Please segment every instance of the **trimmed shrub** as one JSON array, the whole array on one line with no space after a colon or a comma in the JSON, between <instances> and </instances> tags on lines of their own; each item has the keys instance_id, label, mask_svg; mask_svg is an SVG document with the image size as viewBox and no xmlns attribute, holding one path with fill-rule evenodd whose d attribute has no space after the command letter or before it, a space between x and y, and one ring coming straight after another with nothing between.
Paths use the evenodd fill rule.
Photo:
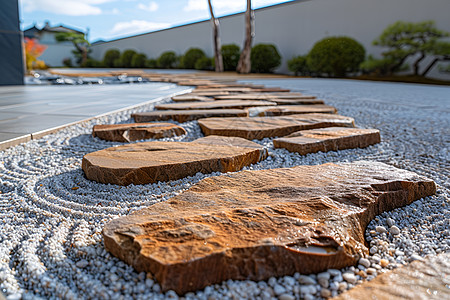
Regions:
<instances>
[{"instance_id":1,"label":"trimmed shrub","mask_svg":"<svg viewBox=\"0 0 450 300\"><path fill-rule=\"evenodd\" d=\"M288 65L288 69L292 72L294 72L295 76L302 75L309 75L309 70L307 64L307 56L296 56L298 57L293 57L290 61L289 59L287 63Z\"/></svg>"},{"instance_id":2,"label":"trimmed shrub","mask_svg":"<svg viewBox=\"0 0 450 300\"><path fill-rule=\"evenodd\" d=\"M103 63L105 67L115 67L114 63L116 59L120 58L120 51L116 49L111 49L107 51L106 52L103 59Z\"/></svg>"},{"instance_id":3,"label":"trimmed shrub","mask_svg":"<svg viewBox=\"0 0 450 300\"><path fill-rule=\"evenodd\" d=\"M183 57L182 57L180 62L181 66L182 67L188 69L194 69L197 61L197 60L207 56L205 54L202 49L196 48L189 48L191 49L187 50Z\"/></svg>"},{"instance_id":4,"label":"trimmed shrub","mask_svg":"<svg viewBox=\"0 0 450 300\"><path fill-rule=\"evenodd\" d=\"M409 69L409 64L404 64L399 66L396 60L390 57L386 57L379 59L374 58L372 55L369 55L367 59L360 64L360 69L363 74L367 74L379 76L384 76L389 74L393 72L406 71Z\"/></svg>"},{"instance_id":5,"label":"trimmed shrub","mask_svg":"<svg viewBox=\"0 0 450 300\"><path fill-rule=\"evenodd\" d=\"M63 60L63 65L66 67L73 67L72 61L71 58L66 58L64 59Z\"/></svg>"},{"instance_id":6,"label":"trimmed shrub","mask_svg":"<svg viewBox=\"0 0 450 300\"><path fill-rule=\"evenodd\" d=\"M113 63L113 67L118 68L119 68L123 66L121 58L118 58L114 59Z\"/></svg>"},{"instance_id":7,"label":"trimmed shrub","mask_svg":"<svg viewBox=\"0 0 450 300\"><path fill-rule=\"evenodd\" d=\"M168 69L176 67L175 66L177 61L177 57L175 52L171 51L165 51L167 52L163 52L157 60L157 67L160 68Z\"/></svg>"},{"instance_id":8,"label":"trimmed shrub","mask_svg":"<svg viewBox=\"0 0 450 300\"><path fill-rule=\"evenodd\" d=\"M86 62L82 65L82 67L91 68L97 68L102 67L104 66L102 61L98 61L94 59L90 58L87 58Z\"/></svg>"},{"instance_id":9,"label":"trimmed shrub","mask_svg":"<svg viewBox=\"0 0 450 300\"><path fill-rule=\"evenodd\" d=\"M270 73L277 67L281 64L281 57L275 45L271 44L257 44L252 48L251 53L251 64L252 72L263 73Z\"/></svg>"},{"instance_id":10,"label":"trimmed shrub","mask_svg":"<svg viewBox=\"0 0 450 300\"><path fill-rule=\"evenodd\" d=\"M155 59L148 59L146 62L146 67L149 68L157 68L157 60Z\"/></svg>"},{"instance_id":11,"label":"trimmed shrub","mask_svg":"<svg viewBox=\"0 0 450 300\"><path fill-rule=\"evenodd\" d=\"M129 49L123 52L120 58L121 58L121 63L123 68L124 67L128 68L132 67L132 66L131 62L134 55L138 53L137 52L133 50Z\"/></svg>"},{"instance_id":12,"label":"trimmed shrub","mask_svg":"<svg viewBox=\"0 0 450 300\"><path fill-rule=\"evenodd\" d=\"M223 61L224 70L227 71L232 71L236 70L237 66L240 56L240 47L235 44L231 44L227 45L222 45L221 50Z\"/></svg>"},{"instance_id":13,"label":"trimmed shrub","mask_svg":"<svg viewBox=\"0 0 450 300\"><path fill-rule=\"evenodd\" d=\"M359 66L365 57L365 50L363 46L354 39L347 37L329 37L331 38L326 38L316 43L313 47L308 55L307 62L309 69L319 75L326 74L329 76L338 77L344 77L349 73L358 71Z\"/></svg>"},{"instance_id":14,"label":"trimmed shrub","mask_svg":"<svg viewBox=\"0 0 450 300\"><path fill-rule=\"evenodd\" d=\"M147 58L145 54L141 53L136 53L132 58L131 63L131 67L136 68L143 68L146 66L146 62Z\"/></svg>"},{"instance_id":15,"label":"trimmed shrub","mask_svg":"<svg viewBox=\"0 0 450 300\"><path fill-rule=\"evenodd\" d=\"M213 62L211 58L205 57L201 57L203 58L198 59L195 64L195 69L200 70L213 70Z\"/></svg>"}]
</instances>

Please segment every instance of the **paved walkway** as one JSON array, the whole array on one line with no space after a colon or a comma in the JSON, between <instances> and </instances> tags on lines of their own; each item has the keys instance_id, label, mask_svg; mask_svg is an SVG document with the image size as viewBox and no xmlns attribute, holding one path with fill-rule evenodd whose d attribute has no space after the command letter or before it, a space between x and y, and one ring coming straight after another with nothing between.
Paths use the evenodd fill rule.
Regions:
<instances>
[{"instance_id":1,"label":"paved walkway","mask_svg":"<svg viewBox=\"0 0 450 300\"><path fill-rule=\"evenodd\" d=\"M98 85L58 86L16 86L0 87L0 150L32 139L36 139L69 125L108 113L159 100L160 98L184 91L188 91L190 87L179 87L173 84L163 83L148 83L142 84Z\"/></svg>"}]
</instances>

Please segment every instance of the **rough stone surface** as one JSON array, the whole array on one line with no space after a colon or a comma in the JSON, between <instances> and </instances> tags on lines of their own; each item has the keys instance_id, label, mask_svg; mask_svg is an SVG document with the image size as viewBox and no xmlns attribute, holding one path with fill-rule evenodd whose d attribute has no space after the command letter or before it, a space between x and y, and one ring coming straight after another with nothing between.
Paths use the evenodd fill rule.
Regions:
<instances>
[{"instance_id":1,"label":"rough stone surface","mask_svg":"<svg viewBox=\"0 0 450 300\"><path fill-rule=\"evenodd\" d=\"M262 117L244 118L240 117L230 118L209 118L197 120L204 134L208 135L233 136L245 138L250 140L257 139L262 139L268 137L280 137L285 136L297 131L311 129L327 127L354 127L354 122L353 118L332 114L306 114L302 115L297 115L273 117Z\"/></svg>"},{"instance_id":2,"label":"rough stone surface","mask_svg":"<svg viewBox=\"0 0 450 300\"><path fill-rule=\"evenodd\" d=\"M160 121L173 120L181 123L199 119L203 118L216 117L248 117L248 111L239 109L212 109L210 110L171 110L155 111L139 113L135 113L131 115L137 123L145 122Z\"/></svg>"},{"instance_id":3,"label":"rough stone surface","mask_svg":"<svg viewBox=\"0 0 450 300\"><path fill-rule=\"evenodd\" d=\"M230 172L239 170L248 165L256 163L265 158L266 151L263 147L257 148L241 147L201 143L169 142L145 142L132 144L109 148L87 154L83 157L82 168L87 178L102 183L107 183L121 185L154 183L160 181L167 181L192 176L199 172L206 174L214 172Z\"/></svg>"},{"instance_id":4,"label":"rough stone surface","mask_svg":"<svg viewBox=\"0 0 450 300\"><path fill-rule=\"evenodd\" d=\"M199 95L191 94L185 94L181 95L173 96L172 99L175 102L187 102L204 101L212 101L213 99L211 98Z\"/></svg>"},{"instance_id":5,"label":"rough stone surface","mask_svg":"<svg viewBox=\"0 0 450 300\"><path fill-rule=\"evenodd\" d=\"M299 94L283 93L247 93L243 94L237 94L225 95L215 96L214 98L218 100L266 100L273 101L270 99L294 99L298 100L315 99L316 97L315 96Z\"/></svg>"},{"instance_id":6,"label":"rough stone surface","mask_svg":"<svg viewBox=\"0 0 450 300\"><path fill-rule=\"evenodd\" d=\"M408 265L377 276L374 280L367 282L357 286L351 290L340 295L336 300L367 299L389 300L394 299L436 299L441 300L450 298L450 292L449 288L450 280L450 253L445 253L433 257L429 257L422 261L415 261Z\"/></svg>"},{"instance_id":7,"label":"rough stone surface","mask_svg":"<svg viewBox=\"0 0 450 300\"><path fill-rule=\"evenodd\" d=\"M381 142L380 134L378 130L374 129L345 128L341 127L330 127L328 128L324 128L300 131L281 138L275 139L273 142L275 148L284 148L291 152L297 152L302 155L310 153L334 151L346 149L360 148L364 148L377 143Z\"/></svg>"},{"instance_id":8,"label":"rough stone surface","mask_svg":"<svg viewBox=\"0 0 450 300\"><path fill-rule=\"evenodd\" d=\"M337 111L335 107L326 105L322 105L318 104L319 105L280 105L272 107L257 107L255 110L259 116L277 116L297 114L312 113L336 113ZM253 115L257 115L254 112Z\"/></svg>"},{"instance_id":9,"label":"rough stone surface","mask_svg":"<svg viewBox=\"0 0 450 300\"><path fill-rule=\"evenodd\" d=\"M186 130L177 125L170 123L133 123L129 124L100 125L95 125L92 132L93 136L105 140L123 142L128 142L137 140L155 138L153 139L166 138L186 134Z\"/></svg>"},{"instance_id":10,"label":"rough stone surface","mask_svg":"<svg viewBox=\"0 0 450 300\"><path fill-rule=\"evenodd\" d=\"M229 279L250 280L265 280L273 276L289 275L299 271L303 273L316 273L332 268L339 269L356 263L367 251L364 239L364 231L369 221L382 212L406 205L417 199L434 194L437 188L433 181L410 172L377 162L360 161L355 163L329 164L257 171L247 171L204 179L183 193L164 202L158 203L127 216L115 219L106 225L103 231L105 247L113 254L133 266L138 271L150 272L158 281L163 290L173 290L181 294Z\"/></svg>"},{"instance_id":11,"label":"rough stone surface","mask_svg":"<svg viewBox=\"0 0 450 300\"><path fill-rule=\"evenodd\" d=\"M266 106L272 106L277 104L274 102L253 100L255 101L247 100L243 101L235 100L224 100L222 101L189 102L177 103L173 103L158 105L155 106L156 109L161 110L190 110L213 109L240 109L249 107Z\"/></svg>"},{"instance_id":12,"label":"rough stone surface","mask_svg":"<svg viewBox=\"0 0 450 300\"><path fill-rule=\"evenodd\" d=\"M237 137L219 136L211 135L201 138L197 139L193 142L198 143L216 145L224 145L242 147L257 148L261 148L261 145L243 138Z\"/></svg>"}]
</instances>

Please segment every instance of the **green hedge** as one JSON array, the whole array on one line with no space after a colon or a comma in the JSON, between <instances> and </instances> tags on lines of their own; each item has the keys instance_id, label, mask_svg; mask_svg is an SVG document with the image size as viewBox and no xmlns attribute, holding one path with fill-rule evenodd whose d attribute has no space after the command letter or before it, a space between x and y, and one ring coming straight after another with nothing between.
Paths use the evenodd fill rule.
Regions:
<instances>
[{"instance_id":1,"label":"green hedge","mask_svg":"<svg viewBox=\"0 0 450 300\"><path fill-rule=\"evenodd\" d=\"M251 66L252 72L263 73L271 73L277 67L281 64L281 57L275 45L271 44L257 44L252 48L251 53Z\"/></svg>"},{"instance_id":2,"label":"green hedge","mask_svg":"<svg viewBox=\"0 0 450 300\"><path fill-rule=\"evenodd\" d=\"M105 67L114 67L115 60L120 58L120 51L117 49L111 49L107 51L106 52L103 59L103 63Z\"/></svg>"},{"instance_id":3,"label":"green hedge","mask_svg":"<svg viewBox=\"0 0 450 300\"><path fill-rule=\"evenodd\" d=\"M160 68L170 69L175 67L177 61L177 57L175 52L171 51L165 51L167 52L163 52L157 60L157 67Z\"/></svg>"},{"instance_id":4,"label":"green hedge","mask_svg":"<svg viewBox=\"0 0 450 300\"><path fill-rule=\"evenodd\" d=\"M288 69L292 72L294 72L295 76L302 75L308 75L310 74L309 69L307 65L307 56L297 56L288 61Z\"/></svg>"},{"instance_id":5,"label":"green hedge","mask_svg":"<svg viewBox=\"0 0 450 300\"><path fill-rule=\"evenodd\" d=\"M194 69L197 61L198 60L207 56L205 54L202 49L196 48L191 48L186 51L186 52L182 57L180 61L181 67L187 69Z\"/></svg>"},{"instance_id":6,"label":"green hedge","mask_svg":"<svg viewBox=\"0 0 450 300\"><path fill-rule=\"evenodd\" d=\"M240 56L240 47L235 44L230 44L228 45L223 45L221 48L221 54L222 54L224 70L227 71L232 71L236 70L237 66Z\"/></svg>"},{"instance_id":7,"label":"green hedge","mask_svg":"<svg viewBox=\"0 0 450 300\"><path fill-rule=\"evenodd\" d=\"M137 54L133 55L131 62L131 67L136 68L144 68L146 67L146 63L147 59L146 55L142 53L135 53Z\"/></svg>"}]
</instances>

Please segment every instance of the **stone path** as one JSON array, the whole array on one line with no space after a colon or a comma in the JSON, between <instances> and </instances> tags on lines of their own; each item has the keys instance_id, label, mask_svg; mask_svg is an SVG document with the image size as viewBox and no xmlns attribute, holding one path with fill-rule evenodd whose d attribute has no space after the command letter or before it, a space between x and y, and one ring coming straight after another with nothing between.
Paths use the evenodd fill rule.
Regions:
<instances>
[{"instance_id":1,"label":"stone path","mask_svg":"<svg viewBox=\"0 0 450 300\"><path fill-rule=\"evenodd\" d=\"M299 114L314 113L323 113L332 114L337 113L336 108L326 105L319 104L315 105L280 105L268 107L253 107L249 109L254 112L254 115L257 111L258 116L279 116Z\"/></svg>"},{"instance_id":2,"label":"stone path","mask_svg":"<svg viewBox=\"0 0 450 300\"><path fill-rule=\"evenodd\" d=\"M189 121L196 120L203 118L216 117L248 117L248 111L239 109L212 109L206 110L167 110L155 111L140 113L135 113L130 116L138 123L145 122L162 121L173 120L182 123Z\"/></svg>"},{"instance_id":3,"label":"stone path","mask_svg":"<svg viewBox=\"0 0 450 300\"><path fill-rule=\"evenodd\" d=\"M304 114L302 115L297 115L273 117L257 117L249 118L243 117L221 118L211 118L199 119L198 122L202 131L206 135L236 136L251 140L256 139L261 139L269 137L280 137L285 136L300 130L337 126L354 127L354 122L353 118L332 114Z\"/></svg>"},{"instance_id":4,"label":"stone path","mask_svg":"<svg viewBox=\"0 0 450 300\"><path fill-rule=\"evenodd\" d=\"M225 100L223 101L208 101L192 102L174 103L158 105L154 106L158 110L190 110L213 109L241 109L251 107L272 106L277 104L274 102L253 100L255 101L247 100L249 101L229 100Z\"/></svg>"},{"instance_id":5,"label":"stone path","mask_svg":"<svg viewBox=\"0 0 450 300\"><path fill-rule=\"evenodd\" d=\"M258 162L266 157L266 152L261 145L255 144L255 148L231 146L204 142L198 143L194 142L189 143L183 142L146 142L113 147L90 153L84 156L82 162L82 168L87 178L102 183L107 183L121 185L154 183L160 181L167 181L192 176L199 172L206 174L214 172L231 172L240 170L244 167Z\"/></svg>"},{"instance_id":6,"label":"stone path","mask_svg":"<svg viewBox=\"0 0 450 300\"><path fill-rule=\"evenodd\" d=\"M297 271L304 273L316 273L330 268L337 269L354 264L368 252L364 238L365 227L373 217L385 211L406 205L415 200L435 193L436 187L434 182L410 172L402 170L380 163L364 161L344 164L329 164L257 171L247 171L204 179L183 193L167 201L156 204L127 216L116 219L107 224L103 231L105 247L113 254L141 271L150 272L159 282L163 290L173 290L181 294L229 279L266 280L273 276L290 275Z\"/></svg>"},{"instance_id":7,"label":"stone path","mask_svg":"<svg viewBox=\"0 0 450 300\"><path fill-rule=\"evenodd\" d=\"M97 125L93 126L93 136L105 140L121 142L127 142L151 138L156 139L178 136L186 134L186 129L171 123L132 123L130 124Z\"/></svg>"},{"instance_id":8,"label":"stone path","mask_svg":"<svg viewBox=\"0 0 450 300\"><path fill-rule=\"evenodd\" d=\"M317 97L313 96L300 94L286 93L246 93L244 94L233 94L229 95L215 96L214 98L218 100L261 100L280 99L314 99Z\"/></svg>"},{"instance_id":9,"label":"stone path","mask_svg":"<svg viewBox=\"0 0 450 300\"><path fill-rule=\"evenodd\" d=\"M356 148L364 148L377 143L381 142L380 134L378 130L374 129L342 128L343 127L331 127L325 128L299 131L281 138L274 139L273 142L275 148L284 148L292 152L296 152L302 155L310 153L334 151Z\"/></svg>"}]
</instances>

